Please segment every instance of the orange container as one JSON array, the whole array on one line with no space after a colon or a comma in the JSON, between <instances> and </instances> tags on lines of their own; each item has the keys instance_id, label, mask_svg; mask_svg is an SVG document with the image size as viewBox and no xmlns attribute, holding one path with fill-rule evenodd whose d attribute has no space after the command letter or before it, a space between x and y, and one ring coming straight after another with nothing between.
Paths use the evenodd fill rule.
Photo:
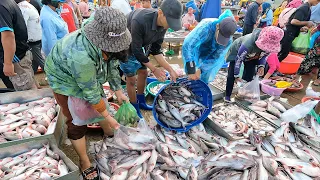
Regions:
<instances>
[{"instance_id":1,"label":"orange container","mask_svg":"<svg viewBox=\"0 0 320 180\"><path fill-rule=\"evenodd\" d=\"M238 22L239 22L239 19L240 17L236 15L237 16L234 16L235 21Z\"/></svg>"},{"instance_id":2,"label":"orange container","mask_svg":"<svg viewBox=\"0 0 320 180\"><path fill-rule=\"evenodd\" d=\"M300 57L295 55L290 54L280 63L280 67L278 71L284 74L295 74L298 70L303 60L304 59Z\"/></svg>"}]
</instances>

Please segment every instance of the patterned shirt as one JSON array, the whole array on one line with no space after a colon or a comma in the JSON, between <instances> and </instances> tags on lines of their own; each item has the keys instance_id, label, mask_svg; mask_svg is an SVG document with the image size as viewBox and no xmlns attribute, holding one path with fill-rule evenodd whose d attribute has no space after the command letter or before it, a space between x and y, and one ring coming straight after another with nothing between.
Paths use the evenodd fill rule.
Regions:
<instances>
[{"instance_id":1,"label":"patterned shirt","mask_svg":"<svg viewBox=\"0 0 320 180\"><path fill-rule=\"evenodd\" d=\"M56 44L46 59L45 70L49 84L55 93L61 94L67 96L71 96L83 99L87 101L91 104L97 104L100 102L101 98L105 96L102 84L108 81L112 90L115 91L121 89L121 80L118 69L119 64L118 60L109 60L105 61L102 56L102 51L92 44L86 37L82 29L80 29L70 34L56 43Z\"/></svg>"}]
</instances>

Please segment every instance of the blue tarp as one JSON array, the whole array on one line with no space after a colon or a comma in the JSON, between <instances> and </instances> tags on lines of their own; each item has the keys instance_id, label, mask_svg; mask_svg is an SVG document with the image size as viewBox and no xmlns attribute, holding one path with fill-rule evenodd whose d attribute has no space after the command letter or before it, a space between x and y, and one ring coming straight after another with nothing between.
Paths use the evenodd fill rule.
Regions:
<instances>
[{"instance_id":1,"label":"blue tarp","mask_svg":"<svg viewBox=\"0 0 320 180\"><path fill-rule=\"evenodd\" d=\"M221 0L207 0L206 2L201 9L201 19L208 18L218 18L220 16L221 12Z\"/></svg>"}]
</instances>

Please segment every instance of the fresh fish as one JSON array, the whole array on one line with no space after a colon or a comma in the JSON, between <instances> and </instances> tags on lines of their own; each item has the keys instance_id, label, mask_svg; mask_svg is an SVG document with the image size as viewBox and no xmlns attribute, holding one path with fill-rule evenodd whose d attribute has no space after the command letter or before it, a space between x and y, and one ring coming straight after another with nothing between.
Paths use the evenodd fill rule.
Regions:
<instances>
[{"instance_id":1,"label":"fresh fish","mask_svg":"<svg viewBox=\"0 0 320 180\"><path fill-rule=\"evenodd\" d=\"M315 137L316 136L312 130L311 131L311 127L306 127L298 125L293 125L295 129L295 130L299 131L299 132L304 134L308 136Z\"/></svg>"},{"instance_id":2,"label":"fresh fish","mask_svg":"<svg viewBox=\"0 0 320 180\"><path fill-rule=\"evenodd\" d=\"M271 114L265 112L257 111L255 112L262 116L268 119L272 120L276 120L279 119L275 116Z\"/></svg>"},{"instance_id":3,"label":"fresh fish","mask_svg":"<svg viewBox=\"0 0 320 180\"><path fill-rule=\"evenodd\" d=\"M275 101L271 101L271 104L276 108L283 113L284 111L285 113L286 109L281 103Z\"/></svg>"},{"instance_id":4,"label":"fresh fish","mask_svg":"<svg viewBox=\"0 0 320 180\"><path fill-rule=\"evenodd\" d=\"M20 106L5 112L8 114L16 114L24 111L29 109L31 107L24 105L20 105Z\"/></svg>"},{"instance_id":5,"label":"fresh fish","mask_svg":"<svg viewBox=\"0 0 320 180\"><path fill-rule=\"evenodd\" d=\"M0 112L6 112L12 109L19 107L21 105L18 103L10 103L12 104L2 105L0 108Z\"/></svg>"},{"instance_id":6,"label":"fresh fish","mask_svg":"<svg viewBox=\"0 0 320 180\"><path fill-rule=\"evenodd\" d=\"M100 172L100 179L103 180L110 180L110 177L102 172Z\"/></svg>"},{"instance_id":7,"label":"fresh fish","mask_svg":"<svg viewBox=\"0 0 320 180\"><path fill-rule=\"evenodd\" d=\"M276 108L274 106L273 107L271 103L268 103L267 110L269 112L279 118L281 116L281 112Z\"/></svg>"},{"instance_id":8,"label":"fresh fish","mask_svg":"<svg viewBox=\"0 0 320 180\"><path fill-rule=\"evenodd\" d=\"M58 165L58 169L60 173L59 175L62 176L66 175L67 173L68 175L68 169L64 162L61 160L60 160Z\"/></svg>"},{"instance_id":9,"label":"fresh fish","mask_svg":"<svg viewBox=\"0 0 320 180\"><path fill-rule=\"evenodd\" d=\"M21 120L25 118L24 116L17 116L12 114L8 114L3 120L4 121L0 121L0 126L7 125L11 124L17 121Z\"/></svg>"},{"instance_id":10,"label":"fresh fish","mask_svg":"<svg viewBox=\"0 0 320 180\"><path fill-rule=\"evenodd\" d=\"M275 160L280 162L285 165L291 167L293 167L301 172L305 173L306 174L311 177L320 177L320 168L309 163L305 162L301 160L296 159L282 158L276 158Z\"/></svg>"},{"instance_id":11,"label":"fresh fish","mask_svg":"<svg viewBox=\"0 0 320 180\"><path fill-rule=\"evenodd\" d=\"M262 142L262 147L265 149L270 153L275 156L276 154L274 147L272 145L267 138L264 138Z\"/></svg>"},{"instance_id":12,"label":"fresh fish","mask_svg":"<svg viewBox=\"0 0 320 180\"><path fill-rule=\"evenodd\" d=\"M188 150L192 153L196 153L195 154L197 153L195 148L190 144L188 142L186 136L185 138L180 135L177 135L176 138L179 144L184 148Z\"/></svg>"},{"instance_id":13,"label":"fresh fish","mask_svg":"<svg viewBox=\"0 0 320 180\"><path fill-rule=\"evenodd\" d=\"M148 162L148 167L147 172L151 172L154 168L156 165L156 163L158 155L157 151L155 150L156 149L152 150L151 156Z\"/></svg>"},{"instance_id":14,"label":"fresh fish","mask_svg":"<svg viewBox=\"0 0 320 180\"><path fill-rule=\"evenodd\" d=\"M181 122L183 128L184 128L188 125L190 124L185 122L184 122L180 115L178 110L172 105L168 103L168 105L167 103L170 112L177 120Z\"/></svg>"},{"instance_id":15,"label":"fresh fish","mask_svg":"<svg viewBox=\"0 0 320 180\"><path fill-rule=\"evenodd\" d=\"M160 114L158 118L160 120L165 123L168 127L177 128L181 127L182 125L183 124L179 121L175 119L170 119Z\"/></svg>"},{"instance_id":16,"label":"fresh fish","mask_svg":"<svg viewBox=\"0 0 320 180\"><path fill-rule=\"evenodd\" d=\"M188 172L186 179L187 180L198 180L198 173L196 169L193 165L191 165Z\"/></svg>"},{"instance_id":17,"label":"fresh fish","mask_svg":"<svg viewBox=\"0 0 320 180\"><path fill-rule=\"evenodd\" d=\"M178 90L179 94L182 96L192 97L190 96L192 95L190 91L189 91L185 88L184 87L180 87Z\"/></svg>"},{"instance_id":18,"label":"fresh fish","mask_svg":"<svg viewBox=\"0 0 320 180\"><path fill-rule=\"evenodd\" d=\"M216 161L217 162L212 162L212 166L213 165L217 167L226 167L231 168L237 170L244 170L249 168L253 166L254 166L255 162L252 160L237 156L238 155L232 155L232 157L228 158L221 159L223 158L221 158Z\"/></svg>"},{"instance_id":19,"label":"fresh fish","mask_svg":"<svg viewBox=\"0 0 320 180\"><path fill-rule=\"evenodd\" d=\"M128 170L123 168L118 168L113 174L113 176L109 179L112 180L126 180L126 179L128 175Z\"/></svg>"},{"instance_id":20,"label":"fresh fish","mask_svg":"<svg viewBox=\"0 0 320 180\"><path fill-rule=\"evenodd\" d=\"M161 108L165 110L168 110L168 108L165 100L160 99L159 98L158 103L160 107Z\"/></svg>"},{"instance_id":21,"label":"fresh fish","mask_svg":"<svg viewBox=\"0 0 320 180\"><path fill-rule=\"evenodd\" d=\"M128 173L128 177L127 180L136 180L139 176L142 171L143 168L142 165L138 165L140 166L136 166L130 169Z\"/></svg>"},{"instance_id":22,"label":"fresh fish","mask_svg":"<svg viewBox=\"0 0 320 180\"><path fill-rule=\"evenodd\" d=\"M16 129L18 127L28 123L27 121L20 121L18 122L17 122L7 125L0 126L0 133L2 133L12 130Z\"/></svg>"},{"instance_id":23,"label":"fresh fish","mask_svg":"<svg viewBox=\"0 0 320 180\"><path fill-rule=\"evenodd\" d=\"M278 166L277 162L273 159L269 157L262 156L262 162L265 169L268 170L269 173L273 176L275 176L276 175L278 170Z\"/></svg>"},{"instance_id":24,"label":"fresh fish","mask_svg":"<svg viewBox=\"0 0 320 180\"><path fill-rule=\"evenodd\" d=\"M262 111L262 112L266 110L266 108L263 108L258 106L250 105L252 106L248 106L251 110L256 111Z\"/></svg>"},{"instance_id":25,"label":"fresh fish","mask_svg":"<svg viewBox=\"0 0 320 180\"><path fill-rule=\"evenodd\" d=\"M165 138L158 126L155 126L154 130L155 128L155 133L158 138L159 139L163 142L165 142Z\"/></svg>"},{"instance_id":26,"label":"fresh fish","mask_svg":"<svg viewBox=\"0 0 320 180\"><path fill-rule=\"evenodd\" d=\"M257 159L258 163L258 180L268 180L268 173L263 164L262 159L263 158L259 158Z\"/></svg>"},{"instance_id":27,"label":"fresh fish","mask_svg":"<svg viewBox=\"0 0 320 180\"><path fill-rule=\"evenodd\" d=\"M257 101L251 105L255 106L258 106L262 108L267 108L268 103L266 101L258 100L260 101Z\"/></svg>"},{"instance_id":28,"label":"fresh fish","mask_svg":"<svg viewBox=\"0 0 320 180\"><path fill-rule=\"evenodd\" d=\"M150 155L151 157L151 153L150 151L146 151L148 152L144 152L140 157L134 159L122 164L118 165L115 169L115 171L118 169L128 169L134 166L140 165L148 159L149 159Z\"/></svg>"}]
</instances>

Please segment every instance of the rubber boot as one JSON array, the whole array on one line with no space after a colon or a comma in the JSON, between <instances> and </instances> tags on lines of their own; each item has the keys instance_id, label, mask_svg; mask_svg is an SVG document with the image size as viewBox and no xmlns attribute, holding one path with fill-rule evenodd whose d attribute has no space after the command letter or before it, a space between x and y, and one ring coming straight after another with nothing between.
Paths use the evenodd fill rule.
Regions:
<instances>
[{"instance_id":1,"label":"rubber boot","mask_svg":"<svg viewBox=\"0 0 320 180\"><path fill-rule=\"evenodd\" d=\"M131 103L135 108L137 112L137 114L140 118L144 118L143 117L140 111L139 104L137 103Z\"/></svg>"},{"instance_id":2,"label":"rubber boot","mask_svg":"<svg viewBox=\"0 0 320 180\"><path fill-rule=\"evenodd\" d=\"M147 104L146 102L145 95L143 94L137 94L137 100L139 104L139 106L141 109L148 110L152 110L153 107Z\"/></svg>"}]
</instances>

